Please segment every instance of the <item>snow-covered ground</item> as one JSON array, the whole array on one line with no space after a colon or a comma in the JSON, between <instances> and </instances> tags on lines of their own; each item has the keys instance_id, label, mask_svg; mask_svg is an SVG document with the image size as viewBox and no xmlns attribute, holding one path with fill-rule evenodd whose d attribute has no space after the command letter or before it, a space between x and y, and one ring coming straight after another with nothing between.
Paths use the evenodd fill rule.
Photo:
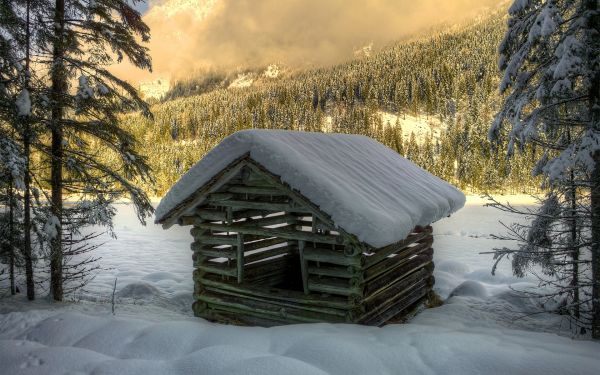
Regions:
<instances>
[{"instance_id":1,"label":"snow-covered ground","mask_svg":"<svg viewBox=\"0 0 600 375\"><path fill-rule=\"evenodd\" d=\"M412 133L414 133L417 144L422 144L430 133L434 139L439 139L440 135L446 129L446 124L442 123L437 117L430 117L425 115L417 117L409 114L404 114L400 115L384 111L378 111L384 126L395 126L400 125L402 129L402 133L405 140L409 140Z\"/></svg>"},{"instance_id":2,"label":"snow-covered ground","mask_svg":"<svg viewBox=\"0 0 600 375\"><path fill-rule=\"evenodd\" d=\"M558 317L540 312L534 301L518 296L511 288L525 288L535 283L533 279L519 279L512 276L509 264L501 264L495 277L490 274L491 256L478 254L501 244L488 235L500 232L499 219L509 222L515 218L483 206L484 200L470 196L465 207L451 217L434 224L436 291L446 300L443 306L423 311L409 323L378 328L349 325L314 324L268 328L235 327L209 323L191 316L192 267L189 246L191 239L187 228L172 228L166 232L152 224L144 228L137 224L130 205L120 205L115 227L119 239L104 238L105 245L96 252L104 269L72 303L53 304L44 299L29 304L22 296L0 300L0 374L128 374L345 374L597 374L600 368L600 344L580 339L571 340L569 327ZM116 317L111 315L109 302L115 277L117 281ZM531 200L521 197L511 197L512 202L531 204Z\"/></svg>"}]
</instances>

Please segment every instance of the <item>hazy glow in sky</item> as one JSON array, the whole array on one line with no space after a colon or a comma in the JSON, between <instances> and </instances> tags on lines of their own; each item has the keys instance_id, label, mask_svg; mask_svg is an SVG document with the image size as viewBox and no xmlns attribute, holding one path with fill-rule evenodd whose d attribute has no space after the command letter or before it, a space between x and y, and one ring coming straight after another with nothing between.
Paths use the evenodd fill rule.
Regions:
<instances>
[{"instance_id":1,"label":"hazy glow in sky","mask_svg":"<svg viewBox=\"0 0 600 375\"><path fill-rule=\"evenodd\" d=\"M281 63L288 66L317 66L334 64L353 58L353 51L372 43L377 48L392 42L421 32L441 23L455 23L495 9L502 0L272 0L152 0L144 18L151 29L152 38L149 45L156 77L180 77L188 75L195 69L210 67L233 68ZM126 70L128 79L135 80L152 78L121 66L118 70ZM138 4L138 9L144 9Z\"/></svg>"}]
</instances>

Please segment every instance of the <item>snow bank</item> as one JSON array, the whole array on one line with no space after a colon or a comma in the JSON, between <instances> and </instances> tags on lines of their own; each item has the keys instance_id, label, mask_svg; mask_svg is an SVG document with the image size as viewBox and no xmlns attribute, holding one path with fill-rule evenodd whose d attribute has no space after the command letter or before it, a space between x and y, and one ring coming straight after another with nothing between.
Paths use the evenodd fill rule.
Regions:
<instances>
[{"instance_id":1,"label":"snow bank","mask_svg":"<svg viewBox=\"0 0 600 375\"><path fill-rule=\"evenodd\" d=\"M600 366L600 344L587 341L576 341L550 334L435 324L429 321L425 311L423 320L426 324L393 325L381 328L346 325L317 324L288 326L266 329L229 326L208 323L203 320L156 322L142 320L92 316L64 311L48 317L33 312L0 315L0 361L3 373L14 375L27 374L87 374L102 375L142 374L146 375L211 374L333 374L347 375L360 374L529 374L576 374L580 375L595 374ZM15 322L20 322L24 328L14 329Z\"/></svg>"},{"instance_id":2,"label":"snow bank","mask_svg":"<svg viewBox=\"0 0 600 375\"><path fill-rule=\"evenodd\" d=\"M115 225L119 238L98 238L107 244L96 250L104 269L88 287L91 293L105 296L105 304L82 301L72 304L53 303L44 298L29 303L24 296L0 299L0 374L75 374L82 375L123 374L160 375L231 373L258 374L511 374L543 375L564 374L596 374L600 365L600 344L582 340L573 340L568 337L571 332L561 316L541 313L535 301L517 294L510 289L537 285L534 278L519 279L511 275L510 262L501 263L495 276L490 275L492 256L478 253L506 244L489 236L503 230L498 220L509 222L523 218L482 206L483 200L470 196L465 208L446 220L434 224L435 289L446 301L441 307L423 311L407 324L381 328L324 324L288 326L268 329L217 325L190 316L193 284L188 229L178 227L166 232L158 226L143 227L136 223L135 212L130 205L119 205ZM111 317L110 297L115 277L118 277L117 292L136 282L152 284L162 294L149 300L118 299L116 309L117 317ZM510 196L509 201L528 201ZM548 332L560 332L561 336Z\"/></svg>"},{"instance_id":3,"label":"snow bank","mask_svg":"<svg viewBox=\"0 0 600 375\"><path fill-rule=\"evenodd\" d=\"M254 160L287 183L330 215L337 226L356 235L361 240L375 247L383 246L403 239L416 225L427 225L449 215L462 207L465 202L465 196L453 186L422 169L373 139L358 135L333 134L265 130L246 130L234 134L226 138L183 176L161 201L156 211L156 221L160 222L179 204L205 184L222 169L246 153Z\"/></svg>"}]
</instances>

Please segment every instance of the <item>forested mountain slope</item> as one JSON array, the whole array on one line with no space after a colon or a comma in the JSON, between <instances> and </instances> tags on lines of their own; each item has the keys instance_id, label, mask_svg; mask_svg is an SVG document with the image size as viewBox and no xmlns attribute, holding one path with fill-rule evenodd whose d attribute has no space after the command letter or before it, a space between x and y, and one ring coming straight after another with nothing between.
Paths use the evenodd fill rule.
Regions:
<instances>
[{"instance_id":1,"label":"forested mountain slope","mask_svg":"<svg viewBox=\"0 0 600 375\"><path fill-rule=\"evenodd\" d=\"M468 191L527 192L538 185L530 175L535 153L531 150L510 160L510 164L519 164L520 168L511 168L501 148L494 151L486 140L487 130L500 102L498 91L497 48L505 29L505 20L498 14L414 41L395 44L371 56L365 56L338 66L297 72L273 79L261 79L259 84L241 88L230 88L217 84L202 94L172 99L153 105L154 119L146 119L136 113L122 119L141 141L142 151L148 156L156 176L156 184L146 187L152 194L161 195L192 165L227 135L244 128L267 128L366 134L379 140L426 169ZM405 118L438 124L437 131L424 136L402 134L402 123ZM393 123L388 120L397 116L398 120ZM178 87L185 87L187 83L181 82Z\"/></svg>"}]
</instances>

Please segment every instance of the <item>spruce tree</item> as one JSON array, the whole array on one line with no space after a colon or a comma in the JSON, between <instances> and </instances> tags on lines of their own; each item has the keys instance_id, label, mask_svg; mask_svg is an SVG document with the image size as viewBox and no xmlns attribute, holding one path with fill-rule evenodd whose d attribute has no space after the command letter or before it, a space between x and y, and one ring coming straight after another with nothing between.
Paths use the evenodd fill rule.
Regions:
<instances>
[{"instance_id":1,"label":"spruce tree","mask_svg":"<svg viewBox=\"0 0 600 375\"><path fill-rule=\"evenodd\" d=\"M21 0L10 2L3 2L0 6L0 16L2 20L0 30L2 37L0 49L2 64L2 72L5 78L1 90L9 109L4 111L5 123L13 129L9 132L14 141L18 134L22 146L21 150L22 160L22 193L23 209L22 230L23 240L21 251L24 258L28 299L32 301L35 297L35 289L33 275L33 250L31 241L32 223L31 171L30 160L33 135L32 124L32 82L35 78L31 68L32 56L31 56L33 37L32 15L36 14L37 8L41 3L37 0ZM9 210L10 232L13 233L14 206L10 205ZM11 187L9 204L14 198L14 192Z\"/></svg>"},{"instance_id":2,"label":"spruce tree","mask_svg":"<svg viewBox=\"0 0 600 375\"><path fill-rule=\"evenodd\" d=\"M136 207L139 219L143 222L153 209L145 193L134 183L150 179L149 168L145 159L135 151L136 139L119 126L119 113L141 110L146 116L150 114L147 106L130 84L112 74L108 66L127 58L134 67L150 70L151 63L147 48L140 44L149 41L149 29L127 0L55 0L51 7L51 29L41 39L40 47L47 45L46 54L51 58L45 61L51 77L48 95L50 101L49 120L52 143L45 149L50 159L51 213L47 225L50 241L51 294L55 300L63 300L63 278L65 241L69 241L85 225L105 225L111 230L114 211L110 204L123 195L128 196ZM80 197L79 201L69 209L64 208L64 193Z\"/></svg>"},{"instance_id":3,"label":"spruce tree","mask_svg":"<svg viewBox=\"0 0 600 375\"><path fill-rule=\"evenodd\" d=\"M592 306L589 320L594 338L600 339L600 66L600 27L597 0L515 0L509 10L508 30L499 48L500 56L499 65L504 74L499 91L507 94L502 107L489 131L490 140L498 142L504 127L508 125L508 155L513 156L515 149L524 150L529 143L546 150L536 169L545 176L546 182L556 193L548 196L541 207L556 207L565 220L560 224L572 229L576 220L590 221L591 240L588 249L591 254L591 289L584 302ZM587 248L571 242L572 259L563 265L572 269L581 262L578 255ZM568 203L573 200L586 209L576 210ZM552 246L546 249L550 257L557 248ZM536 236L525 237L526 243L534 241ZM576 212L578 217L572 218L567 212ZM540 223L531 226L534 231L540 228ZM579 189L586 194L575 194ZM559 248L565 247L561 240Z\"/></svg>"}]
</instances>

